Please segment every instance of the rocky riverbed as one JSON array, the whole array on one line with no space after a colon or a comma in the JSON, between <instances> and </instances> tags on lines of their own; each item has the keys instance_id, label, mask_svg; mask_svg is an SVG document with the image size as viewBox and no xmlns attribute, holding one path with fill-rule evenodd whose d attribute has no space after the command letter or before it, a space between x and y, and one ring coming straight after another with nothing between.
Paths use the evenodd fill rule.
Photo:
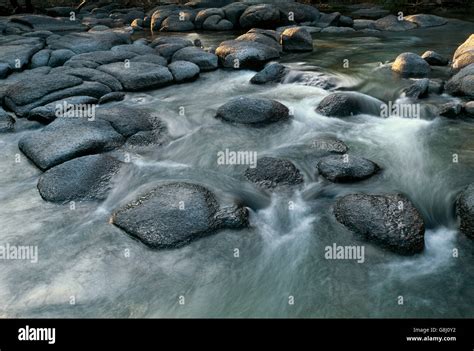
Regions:
<instances>
[{"instance_id":1,"label":"rocky riverbed","mask_svg":"<svg viewBox=\"0 0 474 351\"><path fill-rule=\"evenodd\" d=\"M217 4L197 1L183 6L165 5L149 9L90 4L79 10L65 7L48 9L46 14L21 14L0 18L0 146L0 202L0 244L37 246L38 263L15 260L0 262L2 316L160 317L164 316L229 317L253 316L328 317L472 317L474 210L474 22L423 14L403 16L375 8L347 14L321 12L314 7L292 2L257 4L227 1ZM362 263L350 257L327 258L325 247L364 247L365 256Z\"/></svg>"}]
</instances>

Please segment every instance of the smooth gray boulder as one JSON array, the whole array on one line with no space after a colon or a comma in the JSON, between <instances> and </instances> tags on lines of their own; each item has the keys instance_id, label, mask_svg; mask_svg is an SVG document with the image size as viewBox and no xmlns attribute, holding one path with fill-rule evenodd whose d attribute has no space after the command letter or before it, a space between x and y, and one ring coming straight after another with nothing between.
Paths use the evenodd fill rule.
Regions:
<instances>
[{"instance_id":1,"label":"smooth gray boulder","mask_svg":"<svg viewBox=\"0 0 474 351\"><path fill-rule=\"evenodd\" d=\"M411 255L422 252L424 246L424 240L425 226L422 216L412 203L403 194L387 194L379 195L357 194L350 194L338 199L335 204L333 209L336 219L354 233L361 238L389 250L402 255Z\"/></svg>"},{"instance_id":2,"label":"smooth gray boulder","mask_svg":"<svg viewBox=\"0 0 474 351\"><path fill-rule=\"evenodd\" d=\"M111 102L120 101L124 100L124 99L126 95L124 92L112 92L103 96L99 99L98 104L101 105Z\"/></svg>"},{"instance_id":3,"label":"smooth gray boulder","mask_svg":"<svg viewBox=\"0 0 474 351\"><path fill-rule=\"evenodd\" d=\"M67 161L48 170L39 177L37 187L41 196L45 201L56 202L79 201L102 200L106 198L112 186L112 179L114 175L118 173L122 163L116 159L107 155L88 155Z\"/></svg>"},{"instance_id":4,"label":"smooth gray boulder","mask_svg":"<svg viewBox=\"0 0 474 351\"><path fill-rule=\"evenodd\" d=\"M303 28L296 27L292 28L289 28L283 31L280 38L281 44L284 51L289 52L307 52L313 50L313 40L311 34Z\"/></svg>"},{"instance_id":5,"label":"smooth gray boulder","mask_svg":"<svg viewBox=\"0 0 474 351\"><path fill-rule=\"evenodd\" d=\"M460 192L456 200L455 206L457 215L460 221L460 231L465 234L468 238L474 239L474 185L470 184L464 189Z\"/></svg>"},{"instance_id":6,"label":"smooth gray boulder","mask_svg":"<svg viewBox=\"0 0 474 351\"><path fill-rule=\"evenodd\" d=\"M171 15L166 18L162 23L161 26L160 31L169 32L184 32L191 31L195 29L195 27L192 21L188 20L183 20L181 19L179 14L177 15Z\"/></svg>"},{"instance_id":7,"label":"smooth gray boulder","mask_svg":"<svg viewBox=\"0 0 474 351\"><path fill-rule=\"evenodd\" d=\"M425 51L427 52L423 53L421 57L429 64L432 66L446 66L449 62L449 60L436 52L432 51Z\"/></svg>"},{"instance_id":8,"label":"smooth gray boulder","mask_svg":"<svg viewBox=\"0 0 474 351\"><path fill-rule=\"evenodd\" d=\"M461 113L463 108L461 103L457 102L448 102L438 106L438 113L439 115L447 118L454 119L461 117Z\"/></svg>"},{"instance_id":9,"label":"smooth gray boulder","mask_svg":"<svg viewBox=\"0 0 474 351\"><path fill-rule=\"evenodd\" d=\"M408 53L403 53L398 56L392 65L391 69L405 77L425 77L430 73L431 69L429 64L422 58L418 55L413 53L407 52Z\"/></svg>"},{"instance_id":10,"label":"smooth gray boulder","mask_svg":"<svg viewBox=\"0 0 474 351\"><path fill-rule=\"evenodd\" d=\"M465 96L470 98L474 98L474 63L463 68L456 74L446 83L445 88L446 92L452 95L457 96Z\"/></svg>"},{"instance_id":11,"label":"smooth gray boulder","mask_svg":"<svg viewBox=\"0 0 474 351\"><path fill-rule=\"evenodd\" d=\"M456 70L459 70L469 65L474 63L474 34L471 34L469 38L463 43L458 47L454 54L452 67Z\"/></svg>"},{"instance_id":12,"label":"smooth gray boulder","mask_svg":"<svg viewBox=\"0 0 474 351\"><path fill-rule=\"evenodd\" d=\"M199 11L196 16L194 21L194 25L195 25L197 29L199 29L203 27L203 23L207 20L206 19L212 16L216 16L220 19L219 20L224 18L225 17L225 13L223 9L219 8L207 8Z\"/></svg>"},{"instance_id":13,"label":"smooth gray boulder","mask_svg":"<svg viewBox=\"0 0 474 351\"><path fill-rule=\"evenodd\" d=\"M405 20L413 23L417 25L418 27L423 28L439 26L445 25L448 21L444 18L439 16L434 15L422 14L414 14L416 15L412 15L404 17Z\"/></svg>"},{"instance_id":14,"label":"smooth gray boulder","mask_svg":"<svg viewBox=\"0 0 474 351\"><path fill-rule=\"evenodd\" d=\"M239 20L244 11L247 9L248 5L245 4L240 2L234 2L230 4L223 7L222 10L224 11L225 17L228 20L236 27L240 26Z\"/></svg>"},{"instance_id":15,"label":"smooth gray boulder","mask_svg":"<svg viewBox=\"0 0 474 351\"><path fill-rule=\"evenodd\" d=\"M245 69L261 69L267 62L280 57L279 50L276 49L267 45L252 41L247 41L229 40L221 43L215 52L224 68Z\"/></svg>"},{"instance_id":16,"label":"smooth gray boulder","mask_svg":"<svg viewBox=\"0 0 474 351\"><path fill-rule=\"evenodd\" d=\"M244 174L247 179L261 188L270 189L285 186L292 186L302 184L304 180L303 176L293 163L287 160L271 157L264 157L257 160L257 164L255 168L248 167Z\"/></svg>"},{"instance_id":17,"label":"smooth gray boulder","mask_svg":"<svg viewBox=\"0 0 474 351\"><path fill-rule=\"evenodd\" d=\"M35 68L44 66L48 66L48 64L52 50L46 49L42 49L34 54L31 58L30 66L31 68Z\"/></svg>"},{"instance_id":18,"label":"smooth gray boulder","mask_svg":"<svg viewBox=\"0 0 474 351\"><path fill-rule=\"evenodd\" d=\"M168 62L167 59L162 56L158 55L156 53L152 54L149 54L145 55L137 56L129 60L132 62L145 62L166 66Z\"/></svg>"},{"instance_id":19,"label":"smooth gray boulder","mask_svg":"<svg viewBox=\"0 0 474 351\"><path fill-rule=\"evenodd\" d=\"M323 98L316 109L317 112L325 116L334 117L344 117L361 114L366 114L380 116L381 112L381 107L384 103L380 100L364 94L356 92L335 92Z\"/></svg>"},{"instance_id":20,"label":"smooth gray boulder","mask_svg":"<svg viewBox=\"0 0 474 351\"><path fill-rule=\"evenodd\" d=\"M277 31L254 28L234 39L237 41L243 41L254 42L262 44L272 48L281 52L282 48L280 42L280 37Z\"/></svg>"},{"instance_id":21,"label":"smooth gray boulder","mask_svg":"<svg viewBox=\"0 0 474 351\"><path fill-rule=\"evenodd\" d=\"M16 41L1 45L1 51L0 62L8 66L7 73L1 75L6 76L9 71L15 70L19 70L25 68L30 62L34 54L44 48L44 44L39 40L35 42L22 43L21 41ZM29 38L32 39L40 39L38 38Z\"/></svg>"},{"instance_id":22,"label":"smooth gray boulder","mask_svg":"<svg viewBox=\"0 0 474 351\"><path fill-rule=\"evenodd\" d=\"M185 61L173 61L168 67L172 74L175 82L179 83L187 81L191 81L196 79L199 76L200 70L199 66L191 62Z\"/></svg>"},{"instance_id":23,"label":"smooth gray boulder","mask_svg":"<svg viewBox=\"0 0 474 351\"><path fill-rule=\"evenodd\" d=\"M241 27L245 29L256 28L275 28L282 24L283 24L280 16L280 12L279 8L271 4L261 4L250 6L244 11L240 17L239 22Z\"/></svg>"},{"instance_id":24,"label":"smooth gray boulder","mask_svg":"<svg viewBox=\"0 0 474 351\"><path fill-rule=\"evenodd\" d=\"M253 85L254 84L280 83L284 78L289 71L287 67L277 62L272 62L267 64L264 68L253 76L250 81Z\"/></svg>"},{"instance_id":25,"label":"smooth gray boulder","mask_svg":"<svg viewBox=\"0 0 474 351\"><path fill-rule=\"evenodd\" d=\"M98 99L88 96L76 96L56 101L46 104L46 105L37 107L31 110L28 115L28 120L34 120L44 124L49 124L64 113L68 113L68 109L87 107L98 104ZM66 106L66 109L63 107Z\"/></svg>"},{"instance_id":26,"label":"smooth gray boulder","mask_svg":"<svg viewBox=\"0 0 474 351\"><path fill-rule=\"evenodd\" d=\"M105 50L109 50L114 46L122 44L131 44L130 33L114 31L110 30L111 31L101 31L81 33L72 33L61 36L54 35L47 38L47 43L50 49L56 50L59 49L69 49L77 54Z\"/></svg>"},{"instance_id":27,"label":"smooth gray boulder","mask_svg":"<svg viewBox=\"0 0 474 351\"><path fill-rule=\"evenodd\" d=\"M129 66L125 67L124 63L118 62L99 66L97 69L113 76L120 81L124 89L128 91L137 91L162 87L170 84L173 80L173 76L167 67L151 63L143 62L130 62Z\"/></svg>"},{"instance_id":28,"label":"smooth gray boulder","mask_svg":"<svg viewBox=\"0 0 474 351\"><path fill-rule=\"evenodd\" d=\"M377 164L367 159L361 157L345 154L347 155L329 155L319 160L317 166L319 174L331 182L340 183L347 183L360 181L369 178L378 172L379 172L380 168Z\"/></svg>"},{"instance_id":29,"label":"smooth gray boulder","mask_svg":"<svg viewBox=\"0 0 474 351\"><path fill-rule=\"evenodd\" d=\"M15 119L8 114L0 107L0 133L12 132L14 131Z\"/></svg>"},{"instance_id":30,"label":"smooth gray boulder","mask_svg":"<svg viewBox=\"0 0 474 351\"><path fill-rule=\"evenodd\" d=\"M207 17L203 24L202 25L202 29L207 30L220 31L224 31L231 30L233 27L233 23L217 15L213 15L208 17Z\"/></svg>"},{"instance_id":31,"label":"smooth gray boulder","mask_svg":"<svg viewBox=\"0 0 474 351\"><path fill-rule=\"evenodd\" d=\"M235 206L221 208L214 194L206 188L200 185L182 182L177 182L160 185L141 195L135 200L113 212L111 223L120 228L130 235L136 238L149 247L159 249L167 249L181 247L197 239L214 233L220 229L228 228L237 229L248 226L248 210L244 208Z\"/></svg>"},{"instance_id":32,"label":"smooth gray boulder","mask_svg":"<svg viewBox=\"0 0 474 351\"><path fill-rule=\"evenodd\" d=\"M391 15L386 16L375 21L375 29L386 31L396 31L394 32L410 30L417 28L416 24L412 22L404 20L399 20L397 16Z\"/></svg>"},{"instance_id":33,"label":"smooth gray boulder","mask_svg":"<svg viewBox=\"0 0 474 351\"><path fill-rule=\"evenodd\" d=\"M195 64L199 67L201 71L209 71L214 70L218 68L218 59L216 55L211 53L206 52L203 50L194 46L187 46L175 52L172 57L172 62L177 61L187 61L191 62Z\"/></svg>"},{"instance_id":34,"label":"smooth gray boulder","mask_svg":"<svg viewBox=\"0 0 474 351\"><path fill-rule=\"evenodd\" d=\"M356 19L353 24L353 28L356 30L371 29L375 29L375 22L374 20L360 19Z\"/></svg>"},{"instance_id":35,"label":"smooth gray boulder","mask_svg":"<svg viewBox=\"0 0 474 351\"><path fill-rule=\"evenodd\" d=\"M89 121L84 118L58 118L47 126L40 130L24 136L20 140L18 145L20 149L36 166L42 170L46 170L59 164L77 157L109 151L121 146L125 142L125 138L114 130L109 122L102 120Z\"/></svg>"},{"instance_id":36,"label":"smooth gray boulder","mask_svg":"<svg viewBox=\"0 0 474 351\"><path fill-rule=\"evenodd\" d=\"M72 21L68 18L57 18L43 15L21 14L10 17L10 22L15 23L19 23L25 25L29 27L35 31L50 31L55 32L79 31L84 31L88 28L78 20Z\"/></svg>"},{"instance_id":37,"label":"smooth gray boulder","mask_svg":"<svg viewBox=\"0 0 474 351\"><path fill-rule=\"evenodd\" d=\"M324 28L332 26L338 26L339 20L341 16L342 15L338 12L328 14L322 13L318 20L314 23L317 27Z\"/></svg>"},{"instance_id":38,"label":"smooth gray boulder","mask_svg":"<svg viewBox=\"0 0 474 351\"><path fill-rule=\"evenodd\" d=\"M72 51L67 49L59 49L57 50L53 50L50 55L49 59L48 64L51 67L56 67L61 66L76 54Z\"/></svg>"},{"instance_id":39,"label":"smooth gray boulder","mask_svg":"<svg viewBox=\"0 0 474 351\"><path fill-rule=\"evenodd\" d=\"M261 98L245 97L236 97L218 108L215 117L228 122L245 124L258 126L290 119L289 109L284 105L274 100Z\"/></svg>"}]
</instances>

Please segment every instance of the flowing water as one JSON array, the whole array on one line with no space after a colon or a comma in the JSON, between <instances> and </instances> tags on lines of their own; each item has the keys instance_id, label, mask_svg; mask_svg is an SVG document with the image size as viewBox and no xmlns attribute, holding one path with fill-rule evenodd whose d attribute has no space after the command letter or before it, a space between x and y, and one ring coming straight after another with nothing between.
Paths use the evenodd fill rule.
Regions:
<instances>
[{"instance_id":1,"label":"flowing water","mask_svg":"<svg viewBox=\"0 0 474 351\"><path fill-rule=\"evenodd\" d=\"M314 113L314 108L328 92L319 88L295 83L272 86L255 86L248 83L254 72L219 70L204 74L195 82L127 96L126 103L151 109L166 122L171 141L163 146L129 150L132 166L122 170L108 199L101 203L77 203L74 211L68 206L43 202L35 186L40 172L22 156L20 163L15 162L18 140L35 129L21 120L18 124L19 132L2 136L0 160L0 237L2 243L38 246L39 262L5 261L0 264L0 315L4 317L412 317L474 317L474 243L458 232L452 204L457 192L474 179L474 124L469 121L454 121L426 116L420 119L359 116L347 119L328 118ZM149 185L169 179L180 179L204 184L215 192L223 203L237 201L250 207L251 229L236 231L224 230L177 250L154 251L134 240L108 222L111 211ZM420 54L429 49L451 57L455 49L474 29L468 22L456 22L447 26L379 37L314 35L317 49L313 53L285 56L281 61L294 68L336 76L342 88L361 91L385 100L395 100L406 83L376 68L403 52L412 51ZM336 197L353 192L383 193L396 191L406 193L423 215L427 228L423 253L410 257L399 256L358 240L333 218L331 207ZM257 189L242 178L246 166L217 166L217 152L226 149L256 151L260 157L267 155L290 158L305 176L305 187L290 193L269 193ZM311 145L320 135L332 135L344 141L352 154L367 157L382 166L384 172L363 182L343 185L328 183L315 176L315 159ZM294 117L291 122L256 129L226 124L213 117L215 109L238 94L274 98L292 108ZM325 246L333 245L365 245L365 262L324 259ZM206 47L236 35L214 33L199 35ZM349 59L349 68L343 68L343 59ZM458 154L459 162L453 163L453 153ZM453 249L458 250L458 257L453 257ZM115 155L124 157L123 150Z\"/></svg>"}]
</instances>

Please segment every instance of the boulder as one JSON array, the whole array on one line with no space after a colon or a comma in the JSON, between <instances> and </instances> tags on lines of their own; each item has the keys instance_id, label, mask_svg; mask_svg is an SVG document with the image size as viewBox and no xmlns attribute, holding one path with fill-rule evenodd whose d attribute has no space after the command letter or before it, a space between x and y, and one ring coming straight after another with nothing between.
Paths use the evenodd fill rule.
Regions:
<instances>
[{"instance_id":1,"label":"boulder","mask_svg":"<svg viewBox=\"0 0 474 351\"><path fill-rule=\"evenodd\" d=\"M340 34L354 33L355 31L356 30L350 27L339 27L331 26L329 27L323 28L321 31L321 33Z\"/></svg>"},{"instance_id":2,"label":"boulder","mask_svg":"<svg viewBox=\"0 0 474 351\"><path fill-rule=\"evenodd\" d=\"M194 46L187 46L175 52L172 57L172 61L187 61L191 62L195 64L199 67L201 71L209 71L214 70L218 68L218 59L216 55L211 53L206 52L203 50Z\"/></svg>"},{"instance_id":3,"label":"boulder","mask_svg":"<svg viewBox=\"0 0 474 351\"><path fill-rule=\"evenodd\" d=\"M446 83L445 88L446 92L452 95L457 96L465 96L470 98L474 98L474 63L463 68L456 74Z\"/></svg>"},{"instance_id":4,"label":"boulder","mask_svg":"<svg viewBox=\"0 0 474 351\"><path fill-rule=\"evenodd\" d=\"M441 26L447 23L448 22L445 18L434 15L422 14L415 14L417 15L412 15L404 17L405 20L413 23L417 25L418 27L423 28L430 27Z\"/></svg>"},{"instance_id":5,"label":"boulder","mask_svg":"<svg viewBox=\"0 0 474 351\"><path fill-rule=\"evenodd\" d=\"M337 92L329 95L322 99L315 111L325 116L336 117L345 117L353 115L366 114L380 116L381 111L381 107L384 103L376 98L357 92Z\"/></svg>"},{"instance_id":6,"label":"boulder","mask_svg":"<svg viewBox=\"0 0 474 351\"><path fill-rule=\"evenodd\" d=\"M175 82L179 83L187 81L191 81L196 79L199 76L200 70L199 66L191 62L185 61L173 61L168 67L172 74Z\"/></svg>"},{"instance_id":7,"label":"boulder","mask_svg":"<svg viewBox=\"0 0 474 351\"><path fill-rule=\"evenodd\" d=\"M152 54L151 54L136 56L129 61L133 62L144 62L151 63L163 66L167 66L168 61L165 57L158 55L156 53Z\"/></svg>"},{"instance_id":8,"label":"boulder","mask_svg":"<svg viewBox=\"0 0 474 351\"><path fill-rule=\"evenodd\" d=\"M18 23L26 26L30 28L35 31L50 31L54 32L77 31L84 31L88 28L79 21L72 21L68 18L60 18L62 17L55 18L48 16L42 15L24 14L16 15L10 18L10 23Z\"/></svg>"},{"instance_id":9,"label":"boulder","mask_svg":"<svg viewBox=\"0 0 474 351\"><path fill-rule=\"evenodd\" d=\"M324 28L332 26L338 26L339 20L341 16L342 15L338 12L333 12L335 13L328 14L322 13L318 20L314 24L320 28Z\"/></svg>"},{"instance_id":10,"label":"boulder","mask_svg":"<svg viewBox=\"0 0 474 351\"><path fill-rule=\"evenodd\" d=\"M135 200L113 212L111 223L120 228L133 237L137 238L147 246L158 249L165 249L181 247L197 239L211 234L220 229L227 228L237 229L248 226L248 212L245 208L234 206L230 208L220 208L214 194L206 188L200 185L182 182L162 184L141 195Z\"/></svg>"},{"instance_id":11,"label":"boulder","mask_svg":"<svg viewBox=\"0 0 474 351\"><path fill-rule=\"evenodd\" d=\"M428 96L430 79L425 78L423 79L417 80L415 83L408 87L403 90L404 95L407 97L418 99L419 98L423 98Z\"/></svg>"},{"instance_id":12,"label":"boulder","mask_svg":"<svg viewBox=\"0 0 474 351\"><path fill-rule=\"evenodd\" d=\"M319 174L331 182L340 183L347 183L360 181L369 178L380 170L379 166L370 160L357 156L349 155L329 155L319 160L317 166Z\"/></svg>"},{"instance_id":13,"label":"boulder","mask_svg":"<svg viewBox=\"0 0 474 351\"><path fill-rule=\"evenodd\" d=\"M425 227L423 219L419 212L415 207L404 195L398 194L371 195L365 194L350 194L338 199L334 207L334 213L337 220L361 238L394 252L403 255L411 255L422 252L424 246L424 237Z\"/></svg>"},{"instance_id":14,"label":"boulder","mask_svg":"<svg viewBox=\"0 0 474 351\"><path fill-rule=\"evenodd\" d=\"M256 168L248 168L245 172L245 177L253 183L262 188L269 189L273 189L277 187L298 185L303 183L304 179L299 170L295 167L293 163L287 160L270 157L265 157L258 159Z\"/></svg>"},{"instance_id":15,"label":"boulder","mask_svg":"<svg viewBox=\"0 0 474 351\"><path fill-rule=\"evenodd\" d=\"M415 23L404 20L399 20L396 16L392 15L387 16L379 19L375 22L375 29L386 31L404 31L414 29L418 27Z\"/></svg>"},{"instance_id":16,"label":"boulder","mask_svg":"<svg viewBox=\"0 0 474 351\"><path fill-rule=\"evenodd\" d=\"M106 198L112 186L112 178L120 169L122 162L112 157L105 155L90 155L77 158L63 163L48 170L40 176L37 186L40 194L44 200L52 202L82 201L87 200L102 200Z\"/></svg>"},{"instance_id":17,"label":"boulder","mask_svg":"<svg viewBox=\"0 0 474 351\"><path fill-rule=\"evenodd\" d=\"M109 122L102 120L89 121L84 118L59 118L39 131L36 131L21 138L18 145L20 149L36 166L42 170L46 170L71 159L86 155L101 153L106 151L110 151L122 145L125 140L120 134L116 132Z\"/></svg>"},{"instance_id":18,"label":"boulder","mask_svg":"<svg viewBox=\"0 0 474 351\"><path fill-rule=\"evenodd\" d=\"M418 55L409 52L407 53L403 53L398 56L392 65L391 69L405 77L422 77L426 76L430 73L431 69L429 64L422 58Z\"/></svg>"},{"instance_id":19,"label":"boulder","mask_svg":"<svg viewBox=\"0 0 474 351\"><path fill-rule=\"evenodd\" d=\"M184 20L180 19L180 15L170 15L162 22L161 26L160 31L169 32L182 32L191 31L195 29L194 23L189 20Z\"/></svg>"},{"instance_id":20,"label":"boulder","mask_svg":"<svg viewBox=\"0 0 474 351\"><path fill-rule=\"evenodd\" d=\"M374 20L356 19L353 24L353 28L356 30L371 29L375 29L375 22Z\"/></svg>"},{"instance_id":21,"label":"boulder","mask_svg":"<svg viewBox=\"0 0 474 351\"><path fill-rule=\"evenodd\" d=\"M250 81L253 84L258 84L277 83L281 82L289 71L287 67L276 62L272 62L267 64L264 68L253 76Z\"/></svg>"},{"instance_id":22,"label":"boulder","mask_svg":"<svg viewBox=\"0 0 474 351\"><path fill-rule=\"evenodd\" d=\"M120 101L122 101L125 97L126 94L123 92L111 92L101 97L98 102L99 105L102 105L109 102Z\"/></svg>"},{"instance_id":23,"label":"boulder","mask_svg":"<svg viewBox=\"0 0 474 351\"><path fill-rule=\"evenodd\" d=\"M313 41L310 33L302 28L295 27L293 28L289 28L283 31L281 35L281 44L284 51L291 52L305 52L313 50Z\"/></svg>"},{"instance_id":24,"label":"boulder","mask_svg":"<svg viewBox=\"0 0 474 351\"><path fill-rule=\"evenodd\" d=\"M352 15L359 18L379 19L389 14L391 12L375 5L374 7L368 8L362 8L352 12Z\"/></svg>"},{"instance_id":25,"label":"boulder","mask_svg":"<svg viewBox=\"0 0 474 351\"><path fill-rule=\"evenodd\" d=\"M289 109L284 105L274 100L261 98L243 97L237 97L219 107L216 113L216 118L218 118L228 122L245 124L258 126L290 119Z\"/></svg>"},{"instance_id":26,"label":"boulder","mask_svg":"<svg viewBox=\"0 0 474 351\"><path fill-rule=\"evenodd\" d=\"M173 81L173 76L167 67L151 63L143 62L130 62L129 66L125 67L124 63L118 62L99 66L97 69L113 76L120 81L125 90L131 91L135 91L158 88L168 85Z\"/></svg>"},{"instance_id":27,"label":"boulder","mask_svg":"<svg viewBox=\"0 0 474 351\"><path fill-rule=\"evenodd\" d=\"M0 107L0 133L11 132L15 131L14 130L15 119L8 114Z\"/></svg>"},{"instance_id":28,"label":"boulder","mask_svg":"<svg viewBox=\"0 0 474 351\"><path fill-rule=\"evenodd\" d=\"M281 52L282 48L280 44L280 37L276 31L271 30L255 29L251 29L251 30L235 39L237 41L246 41L259 43L270 47Z\"/></svg>"},{"instance_id":29,"label":"boulder","mask_svg":"<svg viewBox=\"0 0 474 351\"><path fill-rule=\"evenodd\" d=\"M28 115L28 119L37 121L44 124L48 124L55 120L56 118L61 117L61 113L67 113L67 109L65 112L64 106L70 107L71 109L74 107L89 106L97 104L98 99L88 96L76 96L56 101L46 104L46 105L37 107L31 110Z\"/></svg>"},{"instance_id":30,"label":"boulder","mask_svg":"<svg viewBox=\"0 0 474 351\"><path fill-rule=\"evenodd\" d=\"M229 40L221 43L215 52L223 66L227 68L242 69L261 69L268 61L279 58L280 54L278 50L267 45L252 41L233 40Z\"/></svg>"},{"instance_id":31,"label":"boulder","mask_svg":"<svg viewBox=\"0 0 474 351\"><path fill-rule=\"evenodd\" d=\"M449 62L449 60L441 55L433 51L427 51L421 56L429 65L434 66L446 66Z\"/></svg>"},{"instance_id":32,"label":"boulder","mask_svg":"<svg viewBox=\"0 0 474 351\"><path fill-rule=\"evenodd\" d=\"M470 102L466 102L463 107L465 113L469 115L470 117L474 117L474 101L468 101Z\"/></svg>"},{"instance_id":33,"label":"boulder","mask_svg":"<svg viewBox=\"0 0 474 351\"><path fill-rule=\"evenodd\" d=\"M239 26L240 25L239 20L244 11L247 9L248 5L244 4L240 2L234 2L222 8L223 12L224 10L225 18L228 20L235 26Z\"/></svg>"},{"instance_id":34,"label":"boulder","mask_svg":"<svg viewBox=\"0 0 474 351\"><path fill-rule=\"evenodd\" d=\"M441 116L452 119L455 119L460 117L462 110L462 104L458 102L450 102L442 104L438 108L438 114Z\"/></svg>"},{"instance_id":35,"label":"boulder","mask_svg":"<svg viewBox=\"0 0 474 351\"><path fill-rule=\"evenodd\" d=\"M280 15L280 10L275 6L271 4L261 4L250 6L244 11L240 17L239 22L241 27L245 29L254 28L275 28L282 24L283 24Z\"/></svg>"},{"instance_id":36,"label":"boulder","mask_svg":"<svg viewBox=\"0 0 474 351\"><path fill-rule=\"evenodd\" d=\"M197 29L203 28L203 24L207 18L212 16L216 16L220 19L217 20L222 20L225 16L224 10L220 8L205 8L207 9L200 10L197 14L195 18L194 23Z\"/></svg>"},{"instance_id":37,"label":"boulder","mask_svg":"<svg viewBox=\"0 0 474 351\"><path fill-rule=\"evenodd\" d=\"M474 239L474 185L471 184L461 191L456 200L456 204L455 205L456 209L456 213L460 221L460 231L465 234L468 238Z\"/></svg>"},{"instance_id":38,"label":"boulder","mask_svg":"<svg viewBox=\"0 0 474 351\"><path fill-rule=\"evenodd\" d=\"M469 65L474 63L474 34L472 34L465 42L458 47L454 54L452 67L456 70L459 70Z\"/></svg>"},{"instance_id":39,"label":"boulder","mask_svg":"<svg viewBox=\"0 0 474 351\"><path fill-rule=\"evenodd\" d=\"M233 24L229 21L217 15L213 15L206 18L206 19L202 25L202 28L205 30L224 31L233 29Z\"/></svg>"},{"instance_id":40,"label":"boulder","mask_svg":"<svg viewBox=\"0 0 474 351\"><path fill-rule=\"evenodd\" d=\"M56 67L61 66L72 57L76 54L72 51L67 49L60 49L56 50L53 50L50 55L49 59L48 64L51 67Z\"/></svg>"},{"instance_id":41,"label":"boulder","mask_svg":"<svg viewBox=\"0 0 474 351\"><path fill-rule=\"evenodd\" d=\"M122 44L129 44L131 41L129 33L114 31L97 31L99 32L72 33L61 36L49 36L47 39L47 43L50 49L56 50L59 49L69 49L77 54L105 50L109 50L114 46Z\"/></svg>"}]
</instances>

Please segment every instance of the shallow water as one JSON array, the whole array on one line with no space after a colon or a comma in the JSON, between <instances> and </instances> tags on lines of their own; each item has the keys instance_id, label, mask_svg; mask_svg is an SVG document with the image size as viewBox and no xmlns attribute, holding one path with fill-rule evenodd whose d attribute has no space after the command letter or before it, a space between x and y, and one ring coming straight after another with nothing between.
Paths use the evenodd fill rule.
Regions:
<instances>
[{"instance_id":1,"label":"shallow water","mask_svg":"<svg viewBox=\"0 0 474 351\"><path fill-rule=\"evenodd\" d=\"M195 82L127 96L126 103L151 108L167 125L172 140L164 146L118 151L114 154L122 158L125 151L131 153L132 165L122 170L108 199L102 203L77 203L76 208L43 202L36 188L39 172L22 154L20 163L14 163L18 140L32 129L2 136L0 143L0 238L3 243L39 246L39 263L5 261L0 264L0 316L19 317L418 317L474 317L474 243L458 232L452 202L460 189L472 181L474 173L474 123L467 121L452 121L436 118L410 119L394 117L383 119L372 116L360 116L349 119L326 118L314 112L314 108L328 92L316 87L293 84L257 87L248 83L254 72L221 70L204 74ZM251 229L235 231L225 230L177 250L152 251L107 222L111 211L153 184L169 179L181 179L203 184L215 191L222 203L240 202L251 208ZM405 51L423 52L430 49L449 56L474 28L466 22L456 22L447 26L379 37L315 35L316 50L312 53L286 56L281 61L293 67L337 76L343 86L387 100L395 100L406 83L374 69ZM424 253L411 257L402 257L360 241L334 219L331 209L335 197L359 191L371 193L398 192L406 193L423 215L427 227ZM291 159L305 176L305 186L291 193L271 194L255 188L241 177L247 166L217 166L217 151L228 150L257 151L259 156L272 155ZM383 167L382 173L364 182L342 185L325 182L315 175L315 159L310 145L320 135L332 135L344 141L350 148L350 153L367 157ZM295 118L289 123L255 129L223 123L213 117L215 109L238 94L273 98L292 108ZM333 245L365 245L365 262L325 260L324 247ZM200 34L206 47L235 36L235 34ZM459 163L452 163L453 152L459 154ZM349 68L342 68L343 59L349 59ZM453 258L453 249L458 249L459 257ZM403 296L404 304L398 305L398 296ZM70 304L71 295L75 298L75 305ZM184 305L179 304L180 296L184 297Z\"/></svg>"}]
</instances>

